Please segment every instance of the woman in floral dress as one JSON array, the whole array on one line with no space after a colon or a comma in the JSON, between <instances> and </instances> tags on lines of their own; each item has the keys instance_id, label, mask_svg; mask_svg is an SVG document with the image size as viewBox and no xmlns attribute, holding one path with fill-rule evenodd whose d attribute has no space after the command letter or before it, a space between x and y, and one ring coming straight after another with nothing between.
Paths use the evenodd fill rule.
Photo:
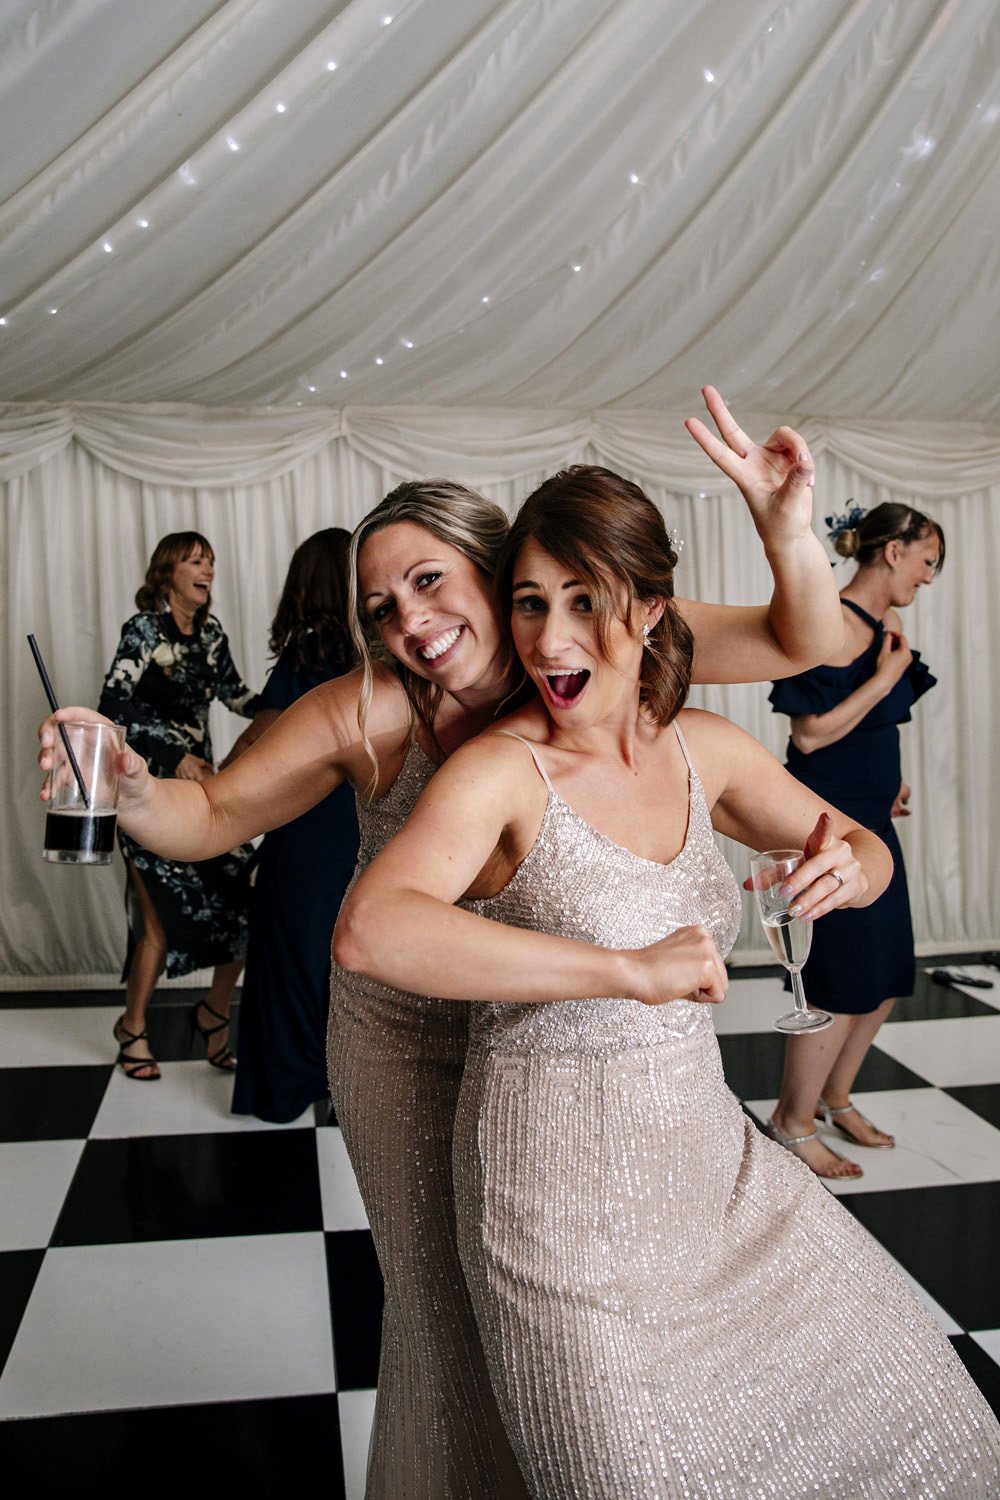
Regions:
<instances>
[{"instance_id":1,"label":"woman in floral dress","mask_svg":"<svg viewBox=\"0 0 1000 1500\"><path fill-rule=\"evenodd\" d=\"M156 546L136 601L139 612L126 622L100 699L100 711L126 728L129 743L144 755L154 776L202 781L214 774L208 719L211 701L216 697L234 712L251 719L259 703L234 666L225 632L209 610L215 558L211 546L198 532L169 533ZM215 967L211 988L190 1010L191 1029L205 1037L208 1062L228 1072L236 1065L228 1046L229 1004L247 952L250 843L199 863L171 861L144 849L119 828L119 845L127 866L128 946L123 975L127 983L124 1015L114 1025L120 1063L129 1078L146 1081L161 1077L147 1039L146 1010L161 972L175 978L204 967Z\"/></svg>"}]
</instances>

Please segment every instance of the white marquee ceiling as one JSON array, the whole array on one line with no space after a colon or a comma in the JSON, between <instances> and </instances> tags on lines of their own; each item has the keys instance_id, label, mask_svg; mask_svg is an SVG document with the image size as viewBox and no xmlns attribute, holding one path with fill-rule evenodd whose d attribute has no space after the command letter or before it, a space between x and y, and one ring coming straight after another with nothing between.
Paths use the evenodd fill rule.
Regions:
<instances>
[{"instance_id":1,"label":"white marquee ceiling","mask_svg":"<svg viewBox=\"0 0 1000 1500\"><path fill-rule=\"evenodd\" d=\"M0 32L0 400L285 404L689 409L698 386L710 378L740 405L840 419L960 419L995 425L1000 414L997 313L1000 306L1000 8L991 0L287 0L3 0Z\"/></svg>"}]
</instances>

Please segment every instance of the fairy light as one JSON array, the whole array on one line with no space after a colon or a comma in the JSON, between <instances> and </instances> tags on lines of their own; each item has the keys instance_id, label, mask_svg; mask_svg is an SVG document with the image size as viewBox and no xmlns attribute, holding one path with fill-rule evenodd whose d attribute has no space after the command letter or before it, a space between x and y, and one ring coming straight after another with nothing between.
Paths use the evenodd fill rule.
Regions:
<instances>
[{"instance_id":1,"label":"fairy light","mask_svg":"<svg viewBox=\"0 0 1000 1500\"><path fill-rule=\"evenodd\" d=\"M392 15L385 15L382 19L383 26L389 26L394 19Z\"/></svg>"},{"instance_id":2,"label":"fairy light","mask_svg":"<svg viewBox=\"0 0 1000 1500\"><path fill-rule=\"evenodd\" d=\"M230 135L226 137L226 143L230 151L237 152L241 149L239 143L233 136Z\"/></svg>"},{"instance_id":3,"label":"fairy light","mask_svg":"<svg viewBox=\"0 0 1000 1500\"><path fill-rule=\"evenodd\" d=\"M487 304L491 301L489 295L483 295L480 300L483 304Z\"/></svg>"},{"instance_id":4,"label":"fairy light","mask_svg":"<svg viewBox=\"0 0 1000 1500\"><path fill-rule=\"evenodd\" d=\"M150 228L150 221L146 218L142 217L137 219L136 222L138 227L144 230Z\"/></svg>"},{"instance_id":5,"label":"fairy light","mask_svg":"<svg viewBox=\"0 0 1000 1500\"><path fill-rule=\"evenodd\" d=\"M414 344L412 340L404 337L400 341L403 347L411 351L414 347Z\"/></svg>"},{"instance_id":6,"label":"fairy light","mask_svg":"<svg viewBox=\"0 0 1000 1500\"><path fill-rule=\"evenodd\" d=\"M639 175L634 172L629 174L629 180L632 185L639 185L640 181Z\"/></svg>"},{"instance_id":7,"label":"fairy light","mask_svg":"<svg viewBox=\"0 0 1000 1500\"><path fill-rule=\"evenodd\" d=\"M0 326L6 327L8 321L5 316L0 316Z\"/></svg>"},{"instance_id":8,"label":"fairy light","mask_svg":"<svg viewBox=\"0 0 1000 1500\"><path fill-rule=\"evenodd\" d=\"M317 387L313 384L307 384L307 390L314 395L317 391Z\"/></svg>"},{"instance_id":9,"label":"fairy light","mask_svg":"<svg viewBox=\"0 0 1000 1500\"><path fill-rule=\"evenodd\" d=\"M58 307L51 307L48 310L49 315L55 316L58 312Z\"/></svg>"},{"instance_id":10,"label":"fairy light","mask_svg":"<svg viewBox=\"0 0 1000 1500\"><path fill-rule=\"evenodd\" d=\"M381 366L384 364L384 360L382 356L375 356L374 362L377 366Z\"/></svg>"},{"instance_id":11,"label":"fairy light","mask_svg":"<svg viewBox=\"0 0 1000 1500\"><path fill-rule=\"evenodd\" d=\"M348 372L342 368L339 372L340 379L348 379Z\"/></svg>"},{"instance_id":12,"label":"fairy light","mask_svg":"<svg viewBox=\"0 0 1000 1500\"><path fill-rule=\"evenodd\" d=\"M189 163L185 162L178 170L178 174L185 185L189 186L193 186L197 185L197 179Z\"/></svg>"},{"instance_id":13,"label":"fairy light","mask_svg":"<svg viewBox=\"0 0 1000 1500\"><path fill-rule=\"evenodd\" d=\"M285 114L287 106L282 102L278 102L275 107L275 112L278 114Z\"/></svg>"},{"instance_id":14,"label":"fairy light","mask_svg":"<svg viewBox=\"0 0 1000 1500\"><path fill-rule=\"evenodd\" d=\"M713 71L707 68L703 69L703 77L707 83L713 83L715 80L715 75Z\"/></svg>"},{"instance_id":15,"label":"fairy light","mask_svg":"<svg viewBox=\"0 0 1000 1500\"><path fill-rule=\"evenodd\" d=\"M326 70L331 73L336 72L338 65L336 61L331 59L326 62Z\"/></svg>"},{"instance_id":16,"label":"fairy light","mask_svg":"<svg viewBox=\"0 0 1000 1500\"><path fill-rule=\"evenodd\" d=\"M109 240L105 240L102 247L105 253L109 254L113 254L113 247Z\"/></svg>"},{"instance_id":17,"label":"fairy light","mask_svg":"<svg viewBox=\"0 0 1000 1500\"><path fill-rule=\"evenodd\" d=\"M571 266L572 271L575 273L579 273L582 269L582 264L578 263L573 263Z\"/></svg>"}]
</instances>

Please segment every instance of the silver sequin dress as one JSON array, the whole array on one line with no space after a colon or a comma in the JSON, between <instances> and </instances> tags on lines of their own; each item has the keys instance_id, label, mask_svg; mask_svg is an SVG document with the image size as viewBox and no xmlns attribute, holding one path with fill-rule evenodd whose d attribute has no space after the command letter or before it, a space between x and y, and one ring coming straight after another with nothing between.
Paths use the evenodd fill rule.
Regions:
<instances>
[{"instance_id":1,"label":"silver sequin dress","mask_svg":"<svg viewBox=\"0 0 1000 1500\"><path fill-rule=\"evenodd\" d=\"M531 1492L539 1500L872 1500L895 1497L995 1500L1000 1493L1000 1428L949 1345L873 1240L799 1160L758 1133L726 1086L709 1005L678 1001L653 1008L622 1000L475 1007L455 1134L459 1244L501 1410ZM725 954L739 929L739 891L714 841L704 793L692 767L686 845L668 866L641 859L587 825L552 789L536 843L502 893L471 908L498 921L620 948L646 945L681 925L704 922Z\"/></svg>"},{"instance_id":2,"label":"silver sequin dress","mask_svg":"<svg viewBox=\"0 0 1000 1500\"><path fill-rule=\"evenodd\" d=\"M452 1183L452 1129L466 1051L470 1006L398 991L333 965L328 1052L331 1095L369 1219L385 1283L381 1357L367 1489L368 1500L526 1500L526 1493L499 1417L458 1256ZM400 828L436 767L414 742L393 786L373 804L357 799L361 838L357 871L361 871Z\"/></svg>"}]
</instances>

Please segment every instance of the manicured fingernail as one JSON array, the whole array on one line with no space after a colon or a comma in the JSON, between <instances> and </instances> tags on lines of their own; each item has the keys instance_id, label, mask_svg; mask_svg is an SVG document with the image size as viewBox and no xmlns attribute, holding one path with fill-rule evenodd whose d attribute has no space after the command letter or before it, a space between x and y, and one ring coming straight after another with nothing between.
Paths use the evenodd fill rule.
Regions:
<instances>
[{"instance_id":1,"label":"manicured fingernail","mask_svg":"<svg viewBox=\"0 0 1000 1500\"><path fill-rule=\"evenodd\" d=\"M789 907L789 913L794 917L800 916L802 909L800 904L796 903Z\"/></svg>"}]
</instances>

